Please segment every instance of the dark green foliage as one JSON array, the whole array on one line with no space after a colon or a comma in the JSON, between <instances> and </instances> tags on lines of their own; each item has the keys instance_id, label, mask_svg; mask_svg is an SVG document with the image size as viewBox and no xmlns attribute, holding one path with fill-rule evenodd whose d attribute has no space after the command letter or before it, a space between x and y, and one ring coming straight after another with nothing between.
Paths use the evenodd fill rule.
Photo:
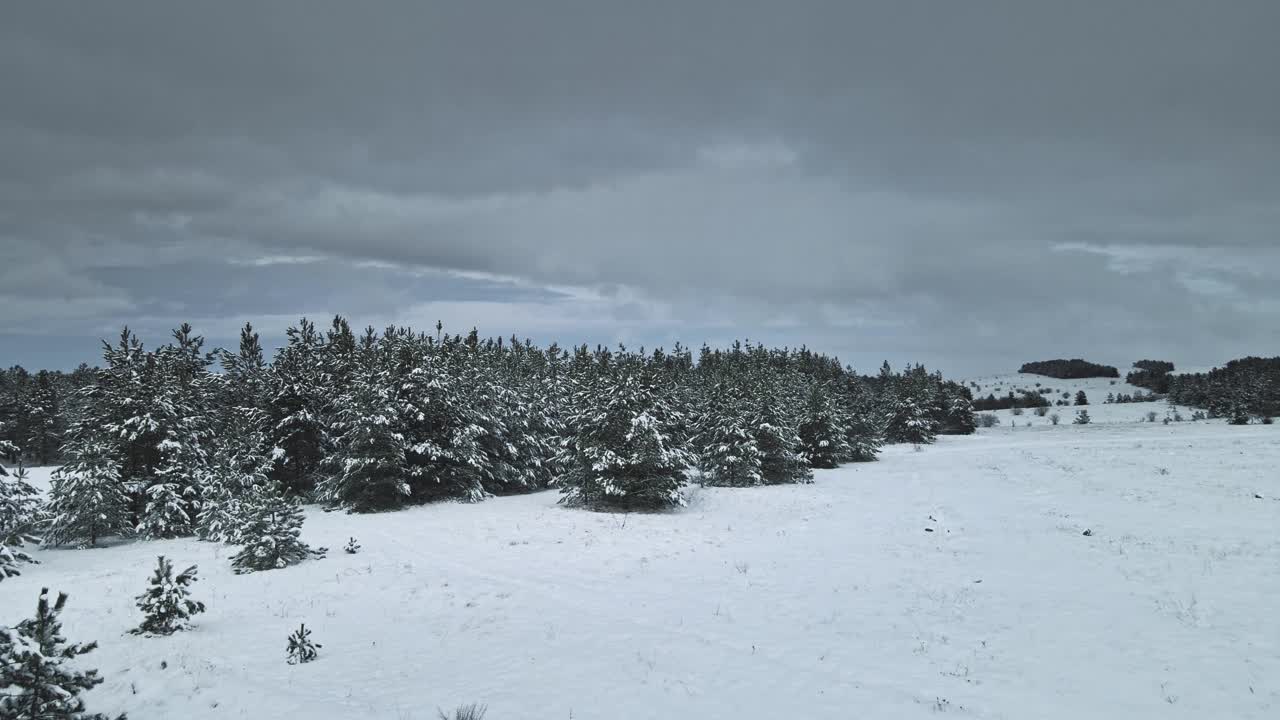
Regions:
<instances>
[{"instance_id":1,"label":"dark green foliage","mask_svg":"<svg viewBox=\"0 0 1280 720\"><path fill-rule=\"evenodd\" d=\"M68 662L95 650L98 643L78 644L68 643L62 633L59 617L65 606L68 596L62 592L51 607L47 588L41 590L35 617L23 621L15 628L0 628L0 720L107 720L107 715L87 712L80 694L104 682L95 670L80 671L72 668ZM121 714L116 720L125 720Z\"/></svg>"},{"instance_id":2,"label":"dark green foliage","mask_svg":"<svg viewBox=\"0 0 1280 720\"><path fill-rule=\"evenodd\" d=\"M237 574L288 567L311 557L323 557L326 548L312 549L299 538L305 516L294 498L287 497L278 487L269 487L260 490L245 500L245 523L238 533L244 548L232 558L232 565Z\"/></svg>"},{"instance_id":3,"label":"dark green foliage","mask_svg":"<svg viewBox=\"0 0 1280 720\"><path fill-rule=\"evenodd\" d=\"M318 656L318 649L323 648L321 644L312 642L310 638L311 631L306 628L304 624L300 624L300 628L289 636L287 647L288 664L304 664L314 661Z\"/></svg>"},{"instance_id":4,"label":"dark green foliage","mask_svg":"<svg viewBox=\"0 0 1280 720\"><path fill-rule=\"evenodd\" d=\"M1088 400L1087 395L1084 390L1081 390L1076 393L1075 398L1075 405L1080 406L1085 406L1089 404Z\"/></svg>"},{"instance_id":5,"label":"dark green foliage","mask_svg":"<svg viewBox=\"0 0 1280 720\"><path fill-rule=\"evenodd\" d=\"M1099 377L1104 378L1116 378L1120 376L1117 368L1093 363L1080 359L1059 359L1053 360L1025 363L1018 372L1024 373L1035 374L1062 379L1079 379Z\"/></svg>"},{"instance_id":6,"label":"dark green foliage","mask_svg":"<svg viewBox=\"0 0 1280 720\"><path fill-rule=\"evenodd\" d=\"M1226 417L1234 422L1244 417L1264 418L1280 416L1280 357L1270 358L1248 357L1229 362L1223 367L1214 369L1206 373L1181 374L1171 377L1168 399L1173 403L1206 409L1210 417Z\"/></svg>"},{"instance_id":7,"label":"dark green foliage","mask_svg":"<svg viewBox=\"0 0 1280 720\"><path fill-rule=\"evenodd\" d=\"M843 422L830 398L826 389L820 385L815 384L811 387L798 432L802 451L810 467L827 469L836 467L848 457L850 452Z\"/></svg>"},{"instance_id":8,"label":"dark green foliage","mask_svg":"<svg viewBox=\"0 0 1280 720\"><path fill-rule=\"evenodd\" d=\"M677 429L683 419L673 405L668 390L657 382L654 371L644 369L631 360L621 371L585 379L574 391L568 423L571 433L564 443L561 461L566 471L559 480L566 504L619 509L656 509L684 504L682 489L686 481L686 469L694 463L694 457L684 447Z\"/></svg>"},{"instance_id":9,"label":"dark green foliage","mask_svg":"<svg viewBox=\"0 0 1280 720\"><path fill-rule=\"evenodd\" d=\"M20 463L10 474L0 467L0 581L20 575L21 565L37 563L23 548L28 543L39 542L38 527L43 519L43 506L39 499L39 492L28 483L25 469Z\"/></svg>"},{"instance_id":10,"label":"dark green foliage","mask_svg":"<svg viewBox=\"0 0 1280 720\"><path fill-rule=\"evenodd\" d=\"M196 580L197 569L194 565L175 576L171 562L162 555L157 557L157 566L149 582L148 588L136 598L137 605L144 615L142 623L131 632L135 634L168 635L187 628L191 617L206 610L202 602L189 600L190 587Z\"/></svg>"}]
</instances>

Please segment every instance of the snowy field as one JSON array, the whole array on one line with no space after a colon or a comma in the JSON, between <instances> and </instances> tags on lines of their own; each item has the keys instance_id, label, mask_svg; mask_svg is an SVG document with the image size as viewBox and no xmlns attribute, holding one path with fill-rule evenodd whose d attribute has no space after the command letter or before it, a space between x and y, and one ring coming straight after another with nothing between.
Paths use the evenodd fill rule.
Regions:
<instances>
[{"instance_id":1,"label":"snowy field","mask_svg":"<svg viewBox=\"0 0 1280 720\"><path fill-rule=\"evenodd\" d=\"M679 513L623 516L562 509L555 493L496 499L477 505L440 504L392 514L355 516L310 509L304 539L331 548L329 559L240 577L230 573L231 548L190 540L127 544L106 549L39 551L41 564L0 585L0 618L10 623L32 612L40 586L71 592L65 627L71 640L102 643L87 659L107 680L85 696L92 711L128 711L132 720L226 718L433 719L436 710L473 702L489 704L488 720L676 718L1064 718L1280 718L1280 433L1275 426L1230 427L1214 421L1165 425L1117 420L1088 426L999 427L925 448L892 447L878 463L819 472L812 486L693 490L691 506ZM126 635L140 618L133 604L160 553L201 568L195 595L210 606L193 630L166 639ZM324 647L316 663L286 665L285 638L302 621ZM358 556L340 552L349 535L364 545Z\"/></svg>"},{"instance_id":2,"label":"snowy field","mask_svg":"<svg viewBox=\"0 0 1280 720\"><path fill-rule=\"evenodd\" d=\"M1011 390L1021 397L1019 390L1035 391L1050 387L1054 392L1046 396L1051 404L1063 398L1063 392L1070 396L1071 406L1051 406L1047 412L1060 414L1060 424L1071 424L1080 408L1074 405L1076 392L1083 390L1089 401L1087 408L1092 422L1106 424L1147 422L1148 412L1156 412L1156 423L1175 410L1189 420L1196 409L1180 406L1175 407L1164 401L1132 403L1103 404L1108 394L1145 395L1151 393L1148 389L1128 384L1123 379L1095 378L1062 380L1039 375L1020 373L1001 374L968 378L961 381L971 390L975 399L993 394L998 398L1006 396ZM1030 409L1024 409L1022 416L1014 416L1011 410L990 411L1000 417L1001 425L1008 426L1015 422L1020 427L1052 424L1048 416L1039 417ZM977 389L971 383L977 383Z\"/></svg>"}]
</instances>

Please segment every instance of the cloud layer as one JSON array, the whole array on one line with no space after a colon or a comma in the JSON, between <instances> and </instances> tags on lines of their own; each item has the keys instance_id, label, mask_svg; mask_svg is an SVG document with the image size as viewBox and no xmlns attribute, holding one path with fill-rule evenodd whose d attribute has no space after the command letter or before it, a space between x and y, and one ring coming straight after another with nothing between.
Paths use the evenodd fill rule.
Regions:
<instances>
[{"instance_id":1,"label":"cloud layer","mask_svg":"<svg viewBox=\"0 0 1280 720\"><path fill-rule=\"evenodd\" d=\"M1280 55L1272 36L1280 11L1274 2L1117 2L1099 6L1030 2L587 3L558 0L539 3L287 2L31 4L12 10L0 30L0 339L5 361L66 365L93 358L95 338L128 321L160 341L166 327L190 319L216 341L249 318L276 334L296 315L346 313L356 323L433 325L572 342L697 343L742 337L817 347L860 365L918 359L959 372L1006 369L1037 356L1088 355L1121 363L1156 354L1195 365L1280 350L1280 96L1270 90Z\"/></svg>"}]
</instances>

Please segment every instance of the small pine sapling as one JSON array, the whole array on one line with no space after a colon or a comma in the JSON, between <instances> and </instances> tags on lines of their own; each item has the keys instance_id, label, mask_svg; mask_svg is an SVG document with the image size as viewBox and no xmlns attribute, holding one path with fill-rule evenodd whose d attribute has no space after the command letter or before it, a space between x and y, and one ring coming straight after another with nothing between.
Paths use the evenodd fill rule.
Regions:
<instances>
[{"instance_id":1,"label":"small pine sapling","mask_svg":"<svg viewBox=\"0 0 1280 720\"><path fill-rule=\"evenodd\" d=\"M1077 411L1077 415L1072 424L1081 425L1091 424L1091 419L1087 410L1083 410Z\"/></svg>"},{"instance_id":2,"label":"small pine sapling","mask_svg":"<svg viewBox=\"0 0 1280 720\"><path fill-rule=\"evenodd\" d=\"M191 617L205 611L204 603L189 599L190 587L197 579L197 567L193 565L174 577L172 563L163 556L157 558L157 566L146 591L137 597L137 605L144 614L144 620L140 626L130 632L134 634L167 635L187 628Z\"/></svg>"},{"instance_id":3,"label":"small pine sapling","mask_svg":"<svg viewBox=\"0 0 1280 720\"><path fill-rule=\"evenodd\" d=\"M12 628L0 627L0 710L0 718L10 719L89 720L109 720L105 714L87 712L80 694L104 682L96 670L81 671L70 667L67 662L95 650L98 643L69 644L61 633L61 623L58 618L66 603L67 595L60 592L57 599L50 607L47 588L42 588L35 616ZM123 714L115 720L127 720Z\"/></svg>"},{"instance_id":4,"label":"small pine sapling","mask_svg":"<svg viewBox=\"0 0 1280 720\"><path fill-rule=\"evenodd\" d=\"M361 548L354 537L350 537L348 542L343 548L346 553L351 554L357 554Z\"/></svg>"},{"instance_id":5,"label":"small pine sapling","mask_svg":"<svg viewBox=\"0 0 1280 720\"><path fill-rule=\"evenodd\" d=\"M311 662L317 658L318 650L323 646L310 640L311 631L305 628L304 622L297 630L289 636L287 650L289 664L301 664Z\"/></svg>"}]
</instances>

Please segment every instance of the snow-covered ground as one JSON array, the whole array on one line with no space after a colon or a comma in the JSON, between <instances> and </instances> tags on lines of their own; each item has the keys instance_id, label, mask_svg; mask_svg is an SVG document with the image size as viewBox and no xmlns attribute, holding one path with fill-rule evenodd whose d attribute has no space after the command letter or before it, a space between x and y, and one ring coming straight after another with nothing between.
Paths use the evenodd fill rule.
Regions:
<instances>
[{"instance_id":1,"label":"snow-covered ground","mask_svg":"<svg viewBox=\"0 0 1280 720\"><path fill-rule=\"evenodd\" d=\"M815 485L693 491L691 506L679 513L623 516L562 509L554 493L496 499L476 505L440 504L382 516L309 511L305 539L331 548L330 557L284 570L239 576L230 573L231 548L193 541L134 543L103 549L39 551L41 564L0 585L0 621L12 622L32 612L40 586L71 592L65 626L70 639L102 643L87 659L107 680L86 698L96 711L128 711L133 720L225 718L434 718L436 708L486 702L489 720L673 718L1011 718L1280 718L1280 433L1275 426L1117 422L1082 426L999 427L923 449L890 447L881 462L818 472ZM209 604L194 630L166 639L126 635L140 619L133 603L159 553L201 568L196 596ZM285 638L302 621L323 646L318 662L286 665ZM350 535L364 546L357 556L339 550Z\"/></svg>"},{"instance_id":2,"label":"snow-covered ground","mask_svg":"<svg viewBox=\"0 0 1280 720\"><path fill-rule=\"evenodd\" d=\"M968 386L975 398L985 398L993 393L998 399L1013 391L1020 397L1020 390L1037 391L1047 387L1053 391L1044 397L1051 403L1064 399L1064 393L1069 395L1069 407L1051 406L1048 413L1058 413L1062 424L1071 424L1080 408L1074 405L1076 392L1084 390L1090 403L1087 408L1092 422L1104 424L1148 422L1148 413L1155 412L1157 424L1175 410L1189 421L1195 409L1182 406L1175 407L1164 401L1133 403L1103 404L1108 394L1150 394L1149 390L1126 383L1123 379L1093 378L1062 380L1039 375L1013 372L1009 373L968 378L961 381ZM1015 424L1020 427L1052 424L1048 416L1039 417L1032 410L1024 409L1022 416L1014 416L1011 410L994 411L1004 427Z\"/></svg>"}]
</instances>

